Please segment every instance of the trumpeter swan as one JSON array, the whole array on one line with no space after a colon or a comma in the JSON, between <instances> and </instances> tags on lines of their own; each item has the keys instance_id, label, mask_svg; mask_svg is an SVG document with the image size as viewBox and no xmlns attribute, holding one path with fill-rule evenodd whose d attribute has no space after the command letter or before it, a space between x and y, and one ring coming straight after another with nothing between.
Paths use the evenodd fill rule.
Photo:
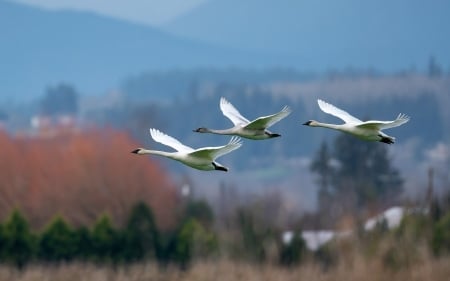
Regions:
<instances>
[{"instance_id":1,"label":"trumpeter swan","mask_svg":"<svg viewBox=\"0 0 450 281\"><path fill-rule=\"evenodd\" d=\"M310 120L303 124L304 125L315 127L323 127L345 132L367 141L379 141L384 143L391 144L395 142L395 137L389 136L382 132L383 129L387 129L399 126L409 121L410 117L404 114L399 114L395 120L391 121L377 121L379 120L362 121L349 114L349 113L334 106L322 100L318 99L318 105L323 112L330 114L341 119L346 123L342 124L332 124L322 123L314 120Z\"/></svg>"},{"instance_id":2,"label":"trumpeter swan","mask_svg":"<svg viewBox=\"0 0 450 281\"><path fill-rule=\"evenodd\" d=\"M234 150L239 148L242 144L241 139L233 136L227 145L215 147L206 147L195 149L184 145L174 138L163 133L156 129L151 128L150 131L151 136L155 141L170 147L176 150L175 152L169 152L145 149L143 148L137 148L131 152L139 155L148 154L158 155L178 161L186 165L196 169L208 171L211 170L215 170L228 171L228 168L215 161L215 159Z\"/></svg>"},{"instance_id":3,"label":"trumpeter swan","mask_svg":"<svg viewBox=\"0 0 450 281\"><path fill-rule=\"evenodd\" d=\"M234 127L222 130L210 129L203 127L194 130L194 132L205 133L210 133L224 135L234 135L249 139L260 140L282 136L279 134L273 133L266 129L288 116L291 112L290 108L286 106L278 113L266 116L260 117L252 121L250 121L241 115L237 109L223 97L220 100L220 108L224 116L230 119L234 125Z\"/></svg>"}]
</instances>

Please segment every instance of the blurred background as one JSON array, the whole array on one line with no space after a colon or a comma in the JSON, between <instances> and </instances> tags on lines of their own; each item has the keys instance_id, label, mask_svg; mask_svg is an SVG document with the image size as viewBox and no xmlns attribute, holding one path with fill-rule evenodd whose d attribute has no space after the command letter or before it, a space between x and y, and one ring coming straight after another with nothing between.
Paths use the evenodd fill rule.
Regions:
<instances>
[{"instance_id":1,"label":"blurred background","mask_svg":"<svg viewBox=\"0 0 450 281\"><path fill-rule=\"evenodd\" d=\"M75 280L82 276L103 276L112 280L143 280L157 275L161 280L244 279L297 280L299 273L311 280L386 279L446 280L450 274L450 109L450 3L445 0L392 0L388 1L330 0L129 0L0 0L0 145L0 249L0 279L33 280L53 275L54 280L66 280L69 271ZM244 140L244 146L218 160L231 169L228 173L198 171L158 156L140 157L129 152L137 147L171 150L151 140L148 129L154 127L192 147L224 145L230 137L192 133L197 127L226 128L233 124L219 110L220 97L226 97L248 120L278 112L286 104L294 112L270 129L283 137L264 141ZM301 124L311 119L332 123L342 122L318 109L317 98L330 102L362 119L393 120L400 112L412 116L409 123L385 132L397 138L394 145L365 142L333 131L306 127Z\"/></svg>"}]
</instances>

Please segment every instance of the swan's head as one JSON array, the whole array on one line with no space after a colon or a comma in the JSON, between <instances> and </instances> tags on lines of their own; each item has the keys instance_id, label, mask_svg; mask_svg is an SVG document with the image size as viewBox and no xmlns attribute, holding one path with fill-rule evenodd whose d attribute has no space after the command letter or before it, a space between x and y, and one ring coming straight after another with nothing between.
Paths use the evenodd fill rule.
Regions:
<instances>
[{"instance_id":1,"label":"swan's head","mask_svg":"<svg viewBox=\"0 0 450 281\"><path fill-rule=\"evenodd\" d=\"M193 130L193 132L204 133L208 133L209 131L208 129L204 127L200 127L200 128Z\"/></svg>"},{"instance_id":2,"label":"swan's head","mask_svg":"<svg viewBox=\"0 0 450 281\"><path fill-rule=\"evenodd\" d=\"M138 154L144 154L142 153L143 149L142 148L138 148L132 151L131 152L131 153Z\"/></svg>"},{"instance_id":3,"label":"swan's head","mask_svg":"<svg viewBox=\"0 0 450 281\"><path fill-rule=\"evenodd\" d=\"M318 125L318 122L314 120L310 120L302 124L308 126L313 126L313 127Z\"/></svg>"}]
</instances>

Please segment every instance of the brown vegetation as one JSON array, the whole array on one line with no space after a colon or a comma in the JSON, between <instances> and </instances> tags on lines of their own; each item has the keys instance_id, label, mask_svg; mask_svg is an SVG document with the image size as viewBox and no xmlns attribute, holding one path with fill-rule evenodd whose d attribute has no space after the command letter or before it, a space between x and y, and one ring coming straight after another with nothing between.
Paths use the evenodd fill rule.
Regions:
<instances>
[{"instance_id":1,"label":"brown vegetation","mask_svg":"<svg viewBox=\"0 0 450 281\"><path fill-rule=\"evenodd\" d=\"M158 224L162 227L166 227L172 223L177 199L173 185L159 166L147 158L137 158L129 152L138 145L127 134L111 130L92 130L79 133L69 132L50 137L31 137L13 138L0 131L0 146L3 159L0 163L0 219L4 220L13 208L20 208L34 228L40 228L56 214L61 214L73 225L91 225L101 213L108 213L118 225L122 224L132 205L139 201L147 203L152 207Z\"/></svg>"},{"instance_id":2,"label":"brown vegetation","mask_svg":"<svg viewBox=\"0 0 450 281\"><path fill-rule=\"evenodd\" d=\"M450 275L449 257L436 260L431 259L410 268L405 268L399 271L386 270L383 266L374 262L367 262L362 259L355 259L352 264L342 264L327 271L320 268L317 264L309 263L291 268L286 268L273 265L252 265L245 263L238 263L227 260L223 260L216 262L202 262L194 264L188 271L182 271L176 268L162 269L151 263L133 265L116 269L106 266L96 266L92 264L80 264L74 263L56 266L31 266L22 271L9 267L0 267L0 280L34 281L39 280L60 281L90 280L95 281L110 280L108 281L167 280L174 281L181 280L185 281L218 280L244 280L248 281L259 280L305 280L312 281L316 280L327 281L346 280L344 281L361 280L371 281L376 280L408 280L412 281L423 280L446 281Z\"/></svg>"}]
</instances>

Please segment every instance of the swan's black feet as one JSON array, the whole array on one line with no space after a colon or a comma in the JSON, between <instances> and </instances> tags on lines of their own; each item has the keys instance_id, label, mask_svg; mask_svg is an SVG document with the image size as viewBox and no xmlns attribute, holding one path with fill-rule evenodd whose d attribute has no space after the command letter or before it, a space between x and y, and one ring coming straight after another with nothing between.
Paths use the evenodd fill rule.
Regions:
<instances>
[{"instance_id":1,"label":"swan's black feet","mask_svg":"<svg viewBox=\"0 0 450 281\"><path fill-rule=\"evenodd\" d=\"M381 137L380 143L381 142L389 144L393 144L394 142L395 141L391 138L385 137Z\"/></svg>"}]
</instances>

